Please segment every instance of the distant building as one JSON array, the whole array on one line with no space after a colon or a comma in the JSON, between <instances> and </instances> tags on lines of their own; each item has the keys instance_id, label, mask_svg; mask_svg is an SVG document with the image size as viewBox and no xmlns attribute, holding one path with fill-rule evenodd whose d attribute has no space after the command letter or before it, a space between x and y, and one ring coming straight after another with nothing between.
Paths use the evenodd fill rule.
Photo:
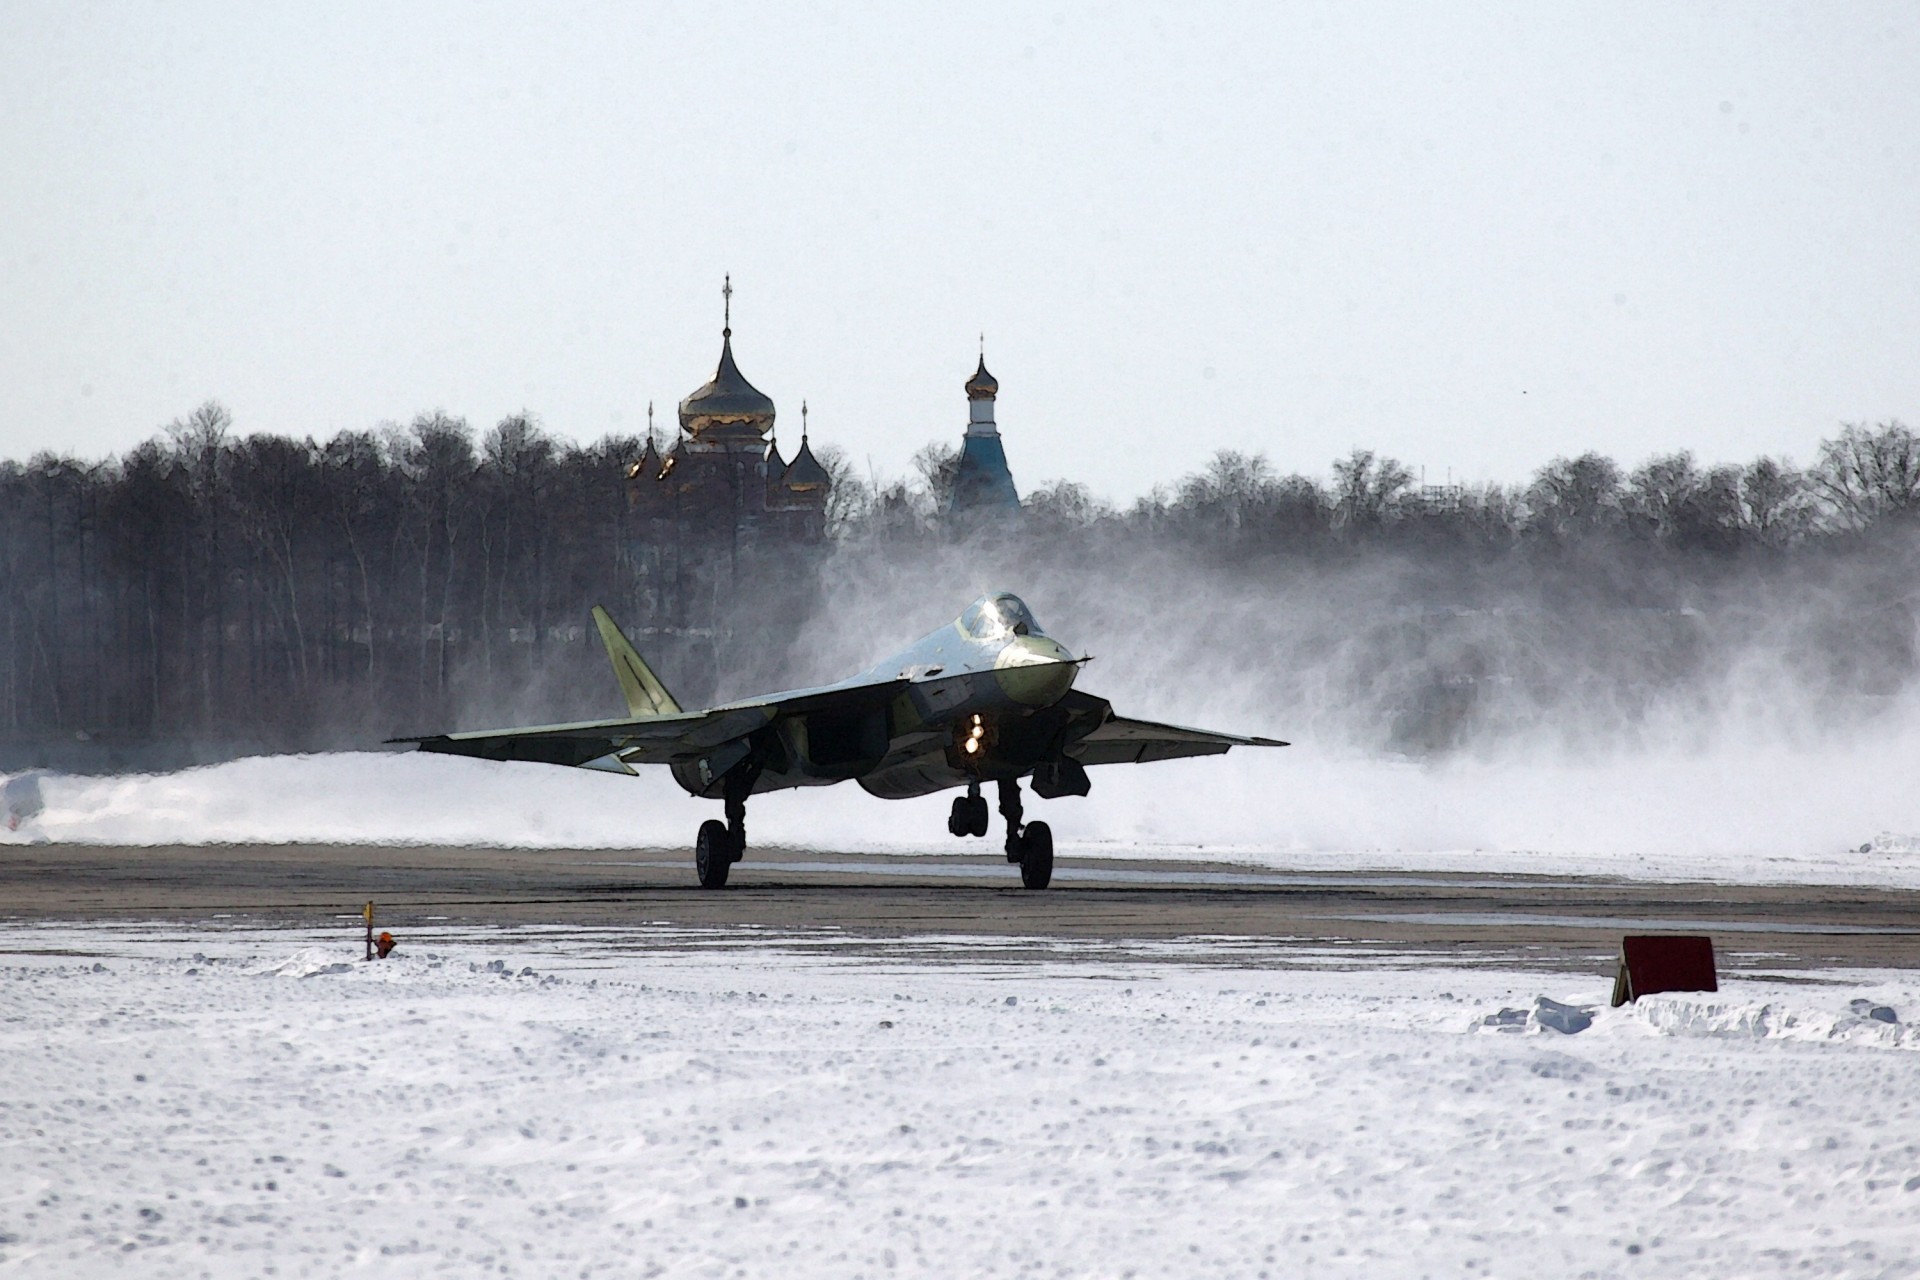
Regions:
<instances>
[{"instance_id":1,"label":"distant building","mask_svg":"<svg viewBox=\"0 0 1920 1280\"><path fill-rule=\"evenodd\" d=\"M948 513L951 517L1002 512L1018 514L1021 502L1012 479L993 413L999 383L986 369L983 352L975 374L964 384L969 402L969 420L957 465Z\"/></svg>"},{"instance_id":2,"label":"distant building","mask_svg":"<svg viewBox=\"0 0 1920 1280\"><path fill-rule=\"evenodd\" d=\"M723 291L726 303L722 350L714 377L679 403L679 434L671 448L662 454L651 430L640 460L628 469L633 504L642 515L674 522L676 538L736 557L744 546L772 541L808 544L822 541L831 480L810 449L803 403L801 445L791 463L782 458L773 435L776 411L773 401L748 382L737 366L731 347L730 280Z\"/></svg>"},{"instance_id":3,"label":"distant building","mask_svg":"<svg viewBox=\"0 0 1920 1280\"><path fill-rule=\"evenodd\" d=\"M1418 489L1417 504L1421 510L1435 514L1449 514L1458 512L1462 504L1463 496L1462 487L1456 484L1434 485L1423 483Z\"/></svg>"},{"instance_id":4,"label":"distant building","mask_svg":"<svg viewBox=\"0 0 1920 1280\"><path fill-rule=\"evenodd\" d=\"M713 377L679 403L677 437L664 450L654 434L650 405L648 436L639 459L627 466L628 532L624 554L636 586L628 625L675 674L685 697L714 697L720 672L739 661L738 655L722 659L736 640L722 620L742 592L763 603L782 592L802 591L824 551L830 478L810 447L803 403L801 441L792 461L784 459L774 440L775 404L740 372L732 349L729 280L719 361Z\"/></svg>"}]
</instances>

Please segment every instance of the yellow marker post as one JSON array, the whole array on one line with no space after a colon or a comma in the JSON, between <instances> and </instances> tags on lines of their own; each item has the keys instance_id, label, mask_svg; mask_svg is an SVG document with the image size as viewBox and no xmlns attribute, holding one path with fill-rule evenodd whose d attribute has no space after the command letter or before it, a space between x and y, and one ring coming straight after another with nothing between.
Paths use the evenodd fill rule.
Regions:
<instances>
[{"instance_id":1,"label":"yellow marker post","mask_svg":"<svg viewBox=\"0 0 1920 1280\"><path fill-rule=\"evenodd\" d=\"M373 901L368 901L363 910L363 914L366 930L366 945L365 960L369 962L374 958L374 936L373 932L374 906Z\"/></svg>"}]
</instances>

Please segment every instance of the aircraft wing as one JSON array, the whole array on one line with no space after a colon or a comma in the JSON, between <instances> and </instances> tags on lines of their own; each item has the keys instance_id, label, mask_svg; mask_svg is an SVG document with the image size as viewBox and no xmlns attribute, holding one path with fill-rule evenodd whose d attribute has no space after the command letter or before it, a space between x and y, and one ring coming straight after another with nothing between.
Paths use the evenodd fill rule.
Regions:
<instances>
[{"instance_id":1,"label":"aircraft wing","mask_svg":"<svg viewBox=\"0 0 1920 1280\"><path fill-rule=\"evenodd\" d=\"M612 720L399 738L389 742L415 744L421 751L503 761L523 761L631 772L631 764L669 764L697 759L765 726L782 714L859 709L889 700L909 684L907 680L889 680L850 686L801 691L702 711Z\"/></svg>"},{"instance_id":2,"label":"aircraft wing","mask_svg":"<svg viewBox=\"0 0 1920 1280\"><path fill-rule=\"evenodd\" d=\"M1264 737L1236 735L1130 718L1114 715L1106 701L1077 691L1068 698L1081 701L1070 710L1081 723L1095 718L1095 727L1074 737L1065 748L1066 754L1084 765L1119 763L1145 763L1185 757L1222 754L1237 746L1285 747L1289 743Z\"/></svg>"}]
</instances>

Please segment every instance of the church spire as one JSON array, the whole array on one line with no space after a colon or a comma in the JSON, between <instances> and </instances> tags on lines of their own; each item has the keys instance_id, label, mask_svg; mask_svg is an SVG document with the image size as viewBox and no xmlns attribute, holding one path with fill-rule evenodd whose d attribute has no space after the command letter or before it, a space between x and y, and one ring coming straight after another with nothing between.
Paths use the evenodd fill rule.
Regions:
<instances>
[{"instance_id":1,"label":"church spire","mask_svg":"<svg viewBox=\"0 0 1920 1280\"><path fill-rule=\"evenodd\" d=\"M974 509L987 509L1018 514L1020 507L1018 494L1007 465L1004 449L995 421L995 401L999 385L984 363L984 334L976 372L964 383L969 405L969 419L963 440L947 514L960 515Z\"/></svg>"},{"instance_id":2,"label":"church spire","mask_svg":"<svg viewBox=\"0 0 1920 1280\"><path fill-rule=\"evenodd\" d=\"M982 335L982 350L975 373L964 384L969 403L969 422L967 434L977 436L998 436L994 419L994 404L999 384L984 364L984 335Z\"/></svg>"},{"instance_id":3,"label":"church spire","mask_svg":"<svg viewBox=\"0 0 1920 1280\"><path fill-rule=\"evenodd\" d=\"M975 373L964 384L969 401L991 401L997 396L998 382L987 369L984 362L984 351L982 350Z\"/></svg>"},{"instance_id":4,"label":"church spire","mask_svg":"<svg viewBox=\"0 0 1920 1280\"><path fill-rule=\"evenodd\" d=\"M801 445L792 462L787 468L782 481L785 488L794 493L823 492L831 486L831 479L811 451L807 428L808 406L803 400L802 409L803 432Z\"/></svg>"},{"instance_id":5,"label":"church spire","mask_svg":"<svg viewBox=\"0 0 1920 1280\"><path fill-rule=\"evenodd\" d=\"M691 437L696 451L704 450L717 441L728 447L761 447L776 418L773 402L747 381L738 368L731 347L730 307L732 292L730 273L723 282L723 344L714 378L679 403L679 419L684 433Z\"/></svg>"}]
</instances>

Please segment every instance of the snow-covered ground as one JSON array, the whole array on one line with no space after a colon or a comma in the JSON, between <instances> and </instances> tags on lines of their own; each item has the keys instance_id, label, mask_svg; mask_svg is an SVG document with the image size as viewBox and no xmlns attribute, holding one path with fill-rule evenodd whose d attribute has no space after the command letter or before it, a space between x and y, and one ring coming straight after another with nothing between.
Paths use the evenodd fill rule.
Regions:
<instances>
[{"instance_id":1,"label":"snow-covered ground","mask_svg":"<svg viewBox=\"0 0 1920 1280\"><path fill-rule=\"evenodd\" d=\"M836 936L652 930L408 933L393 960L360 964L353 920L331 933L92 925L0 925L0 1274L34 1276L569 1275L781 1276L1920 1275L1920 1040L1920 981L1901 973L1829 973L1793 983L1738 979L1716 996L1663 996L1611 1011L1604 980L1449 968L1443 962L1191 940L1096 957L1071 945L927 940L874 954Z\"/></svg>"},{"instance_id":2,"label":"snow-covered ground","mask_svg":"<svg viewBox=\"0 0 1920 1280\"><path fill-rule=\"evenodd\" d=\"M1305 750L1236 752L1226 757L1096 771L1092 797L1029 803L1028 816L1049 820L1061 851L1116 857L1190 855L1306 870L1386 868L1920 887L1920 734L1892 734L1880 741L1802 751L1753 743L1696 754L1639 754L1572 762L1542 756L1428 765L1330 757ZM718 805L689 799L660 768L632 778L538 765L512 765L418 754L353 753L305 757L263 757L171 774L41 779L45 810L0 837L0 844L42 839L108 844L328 842L683 849ZM944 828L949 796L886 803L847 785L755 797L749 824L755 845L914 853L956 851Z\"/></svg>"}]
</instances>

